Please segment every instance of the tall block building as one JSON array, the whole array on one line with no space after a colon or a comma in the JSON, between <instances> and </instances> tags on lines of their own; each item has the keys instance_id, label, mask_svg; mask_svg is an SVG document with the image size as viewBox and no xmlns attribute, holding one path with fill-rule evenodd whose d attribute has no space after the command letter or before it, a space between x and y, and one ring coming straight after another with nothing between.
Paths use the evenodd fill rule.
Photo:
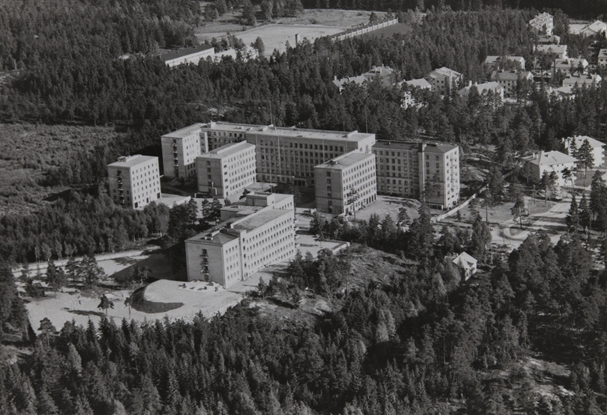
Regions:
<instances>
[{"instance_id":1,"label":"tall block building","mask_svg":"<svg viewBox=\"0 0 607 415\"><path fill-rule=\"evenodd\" d=\"M115 203L137 209L142 209L151 202L160 199L161 194L158 159L157 157L138 155L119 157L118 161L107 165L108 172L109 194Z\"/></svg>"},{"instance_id":2,"label":"tall block building","mask_svg":"<svg viewBox=\"0 0 607 415\"><path fill-rule=\"evenodd\" d=\"M361 133L356 131L346 132L266 126L213 122L204 125L202 129L208 137L209 148L213 149L229 143L245 141L256 146L257 181L265 182L288 183L304 186L311 186L314 182L314 166L348 152L355 151L370 153L375 142L375 134Z\"/></svg>"},{"instance_id":3,"label":"tall block building","mask_svg":"<svg viewBox=\"0 0 607 415\"><path fill-rule=\"evenodd\" d=\"M197 156L208 151L207 139L201 128L202 124L195 124L185 128L172 132L161 137L162 154L164 171L164 176L171 178L189 178L195 176L196 172L195 167L195 160Z\"/></svg>"},{"instance_id":4,"label":"tall block building","mask_svg":"<svg viewBox=\"0 0 607 415\"><path fill-rule=\"evenodd\" d=\"M262 200L264 195L257 195L257 199L251 202L251 206L255 205L259 208L247 216L234 216L211 230L207 231L185 241L188 280L201 280L217 282L227 288L239 281L247 279L253 274L268 265L291 258L295 255L295 235L292 196L284 194L278 209L274 199L270 201L270 195L266 195L265 207ZM291 203L285 203L285 198L291 198ZM248 194L247 199L254 196Z\"/></svg>"},{"instance_id":5,"label":"tall block building","mask_svg":"<svg viewBox=\"0 0 607 415\"><path fill-rule=\"evenodd\" d=\"M196 168L198 187L199 192L207 193L213 196L226 197L232 196L240 193L246 187L256 182L256 161L255 146L246 142L240 142L241 143L228 144L196 157Z\"/></svg>"},{"instance_id":6,"label":"tall block building","mask_svg":"<svg viewBox=\"0 0 607 415\"><path fill-rule=\"evenodd\" d=\"M316 204L318 211L335 214L349 214L375 201L377 196L375 155L371 153L362 153L355 150L335 158L314 167Z\"/></svg>"},{"instance_id":7,"label":"tall block building","mask_svg":"<svg viewBox=\"0 0 607 415\"><path fill-rule=\"evenodd\" d=\"M432 89L439 92L439 93L444 94L449 90L454 88L458 90L463 82L463 75L460 73L451 69L444 67L436 69L426 75L427 81L432 85Z\"/></svg>"},{"instance_id":8,"label":"tall block building","mask_svg":"<svg viewBox=\"0 0 607 415\"><path fill-rule=\"evenodd\" d=\"M459 164L459 147L445 144L431 144L403 142L378 141L374 146L373 151L377 158L377 178L378 194L384 194L395 195L424 200L428 205L443 209L450 208L456 205L459 200L460 185Z\"/></svg>"}]
</instances>

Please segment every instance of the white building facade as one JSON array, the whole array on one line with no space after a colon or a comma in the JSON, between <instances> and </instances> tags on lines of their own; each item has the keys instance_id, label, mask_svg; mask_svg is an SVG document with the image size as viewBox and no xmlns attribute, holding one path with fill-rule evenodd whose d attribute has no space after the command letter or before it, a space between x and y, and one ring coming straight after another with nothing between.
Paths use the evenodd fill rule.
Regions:
<instances>
[{"instance_id":1,"label":"white building facade","mask_svg":"<svg viewBox=\"0 0 607 415\"><path fill-rule=\"evenodd\" d=\"M161 193L159 171L158 158L151 156L134 155L128 156L120 157L117 162L112 163L107 166L108 173L109 193L113 201L117 204L136 209L142 209L148 204L161 198Z\"/></svg>"}]
</instances>

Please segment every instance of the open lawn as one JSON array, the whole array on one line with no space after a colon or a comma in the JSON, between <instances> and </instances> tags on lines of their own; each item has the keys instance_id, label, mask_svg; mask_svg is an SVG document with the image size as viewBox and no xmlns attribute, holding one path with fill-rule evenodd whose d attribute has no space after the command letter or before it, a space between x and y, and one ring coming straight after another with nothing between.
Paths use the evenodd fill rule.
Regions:
<instances>
[{"instance_id":1,"label":"open lawn","mask_svg":"<svg viewBox=\"0 0 607 415\"><path fill-rule=\"evenodd\" d=\"M239 23L240 15L239 11L228 13L220 18L218 22L209 23L204 26L195 29L195 34L200 42L214 38L220 39L230 33L241 39L247 45L253 43L257 37L261 38L265 47L265 56L270 56L276 48L281 52L285 52L287 41L290 46L295 46L295 35L299 34L301 40L306 39L312 42L317 38L338 33L352 26L368 22L371 12L365 11L309 9L296 18L285 17L268 24L261 25L256 27L244 26ZM386 13L375 12L381 19Z\"/></svg>"}]
</instances>

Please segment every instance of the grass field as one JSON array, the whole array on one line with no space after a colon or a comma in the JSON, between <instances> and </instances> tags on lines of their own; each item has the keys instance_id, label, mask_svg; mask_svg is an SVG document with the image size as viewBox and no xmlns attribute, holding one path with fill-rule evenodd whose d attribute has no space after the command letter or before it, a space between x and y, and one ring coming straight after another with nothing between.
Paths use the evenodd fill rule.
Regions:
<instances>
[{"instance_id":1,"label":"grass field","mask_svg":"<svg viewBox=\"0 0 607 415\"><path fill-rule=\"evenodd\" d=\"M249 45L259 37L263 40L265 48L265 55L270 56L276 48L281 52L285 52L287 41L291 47L295 45L295 34L299 34L301 40L306 39L312 42L317 38L334 34L356 25L368 22L371 12L365 11L333 10L319 9L308 9L301 16L290 18L281 18L271 23L254 27L239 24L240 12L228 13L220 18L219 21L210 23L196 29L196 35L200 42L214 38L220 38L230 33L243 40L244 44ZM375 12L381 19L386 13Z\"/></svg>"},{"instance_id":2,"label":"grass field","mask_svg":"<svg viewBox=\"0 0 607 415\"><path fill-rule=\"evenodd\" d=\"M401 34L405 34L409 33L412 29L410 26L403 23L400 23L393 25L380 29L370 32L361 36L362 37L379 37L384 36L389 37L397 33Z\"/></svg>"}]
</instances>

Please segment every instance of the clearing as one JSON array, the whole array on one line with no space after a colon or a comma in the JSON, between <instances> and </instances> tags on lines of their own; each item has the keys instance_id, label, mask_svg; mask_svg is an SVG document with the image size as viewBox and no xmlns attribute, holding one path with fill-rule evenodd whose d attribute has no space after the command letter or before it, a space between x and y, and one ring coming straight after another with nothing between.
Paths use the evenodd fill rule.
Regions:
<instances>
[{"instance_id":1,"label":"clearing","mask_svg":"<svg viewBox=\"0 0 607 415\"><path fill-rule=\"evenodd\" d=\"M290 46L295 46L295 35L299 34L301 40L306 39L312 42L317 38L337 33L356 25L368 23L371 12L367 11L309 9L297 17L286 17L280 18L271 23L264 24L256 27L246 26L239 23L240 12L227 13L216 22L208 23L204 26L195 29L195 33L200 43L214 38L218 39L224 37L228 34L232 34L241 39L247 45L253 43L257 37L261 38L265 47L265 56L270 56L276 48L281 52L285 52L287 41ZM384 17L386 13L374 12L380 19Z\"/></svg>"}]
</instances>

